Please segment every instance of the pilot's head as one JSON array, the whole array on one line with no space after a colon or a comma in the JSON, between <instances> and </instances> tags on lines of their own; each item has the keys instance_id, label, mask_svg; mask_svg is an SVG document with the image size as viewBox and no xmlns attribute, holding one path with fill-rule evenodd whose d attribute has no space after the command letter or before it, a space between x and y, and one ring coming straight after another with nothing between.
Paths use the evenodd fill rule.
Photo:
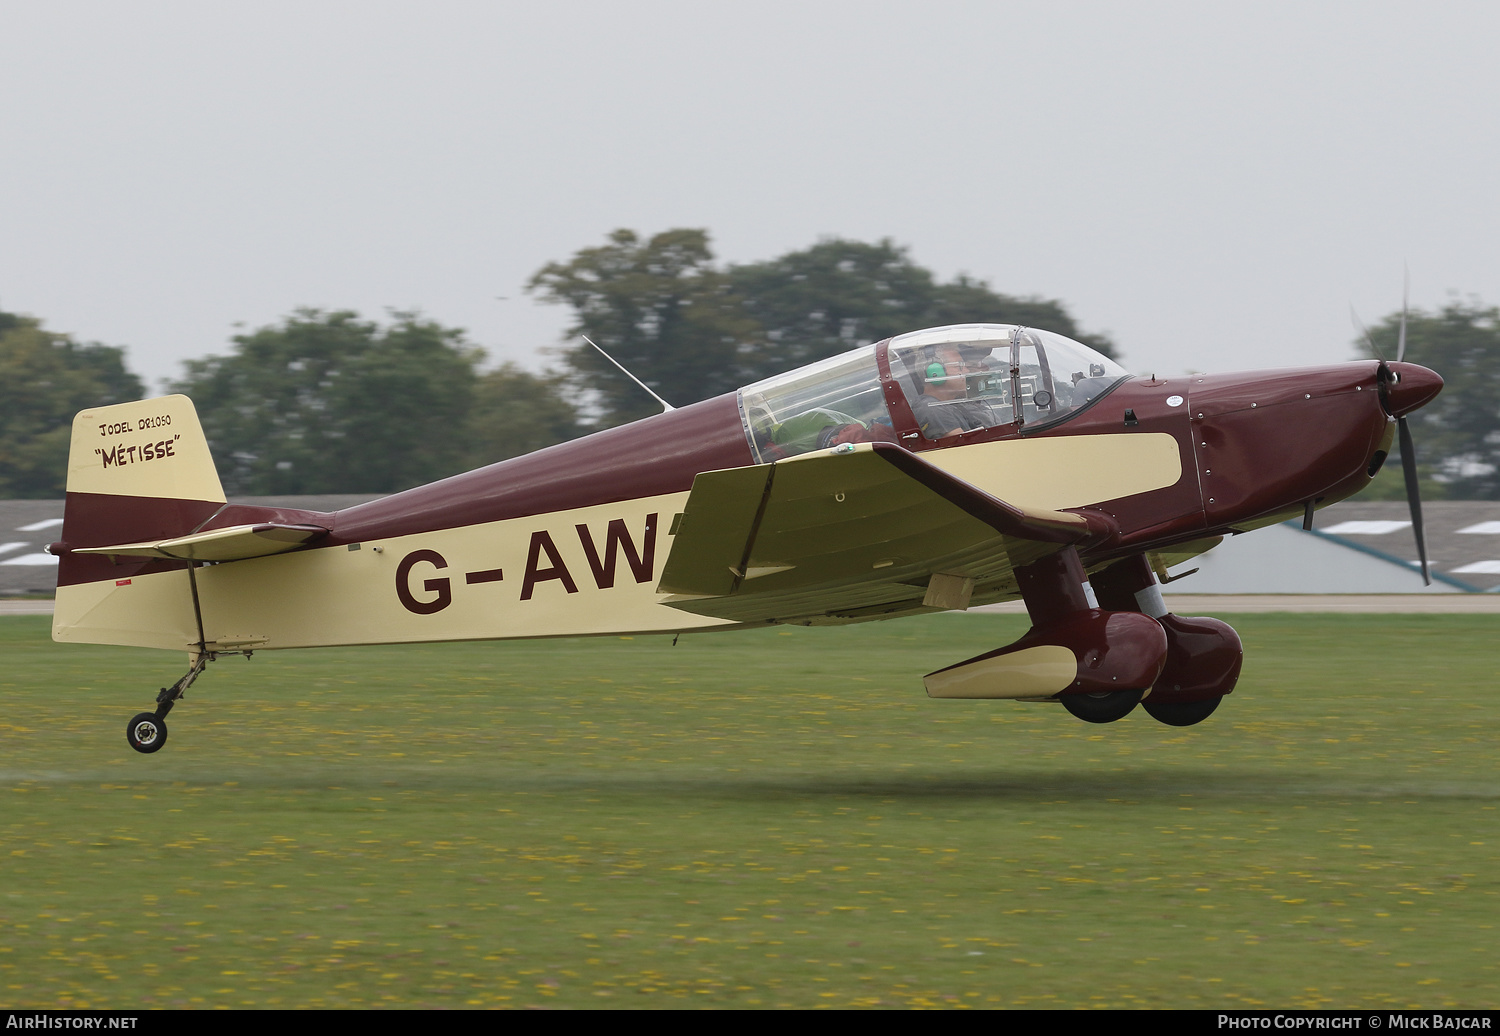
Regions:
<instances>
[{"instance_id":1,"label":"pilot's head","mask_svg":"<svg viewBox=\"0 0 1500 1036\"><path fill-rule=\"evenodd\" d=\"M956 345L937 345L931 350L923 371L923 392L937 399L947 400L961 398L966 394L966 375L975 372Z\"/></svg>"}]
</instances>

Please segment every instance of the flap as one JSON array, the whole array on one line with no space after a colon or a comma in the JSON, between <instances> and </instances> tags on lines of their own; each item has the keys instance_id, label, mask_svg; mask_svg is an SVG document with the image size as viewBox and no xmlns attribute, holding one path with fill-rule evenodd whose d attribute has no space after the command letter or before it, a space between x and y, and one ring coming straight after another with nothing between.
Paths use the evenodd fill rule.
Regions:
<instances>
[{"instance_id":1,"label":"flap","mask_svg":"<svg viewBox=\"0 0 1500 1036\"><path fill-rule=\"evenodd\" d=\"M294 550L327 533L327 528L307 525L254 524L236 526L157 541L73 549L72 553L216 562L250 559Z\"/></svg>"},{"instance_id":2,"label":"flap","mask_svg":"<svg viewBox=\"0 0 1500 1036\"><path fill-rule=\"evenodd\" d=\"M663 602L690 611L746 621L873 606L914 598L918 608L933 574L959 575L992 586L1009 578L1012 569L1069 545L1106 537L1115 531L1105 518L1063 512L1021 509L994 498L892 443L847 445L758 466L701 473L696 477L657 591L676 596Z\"/></svg>"}]
</instances>

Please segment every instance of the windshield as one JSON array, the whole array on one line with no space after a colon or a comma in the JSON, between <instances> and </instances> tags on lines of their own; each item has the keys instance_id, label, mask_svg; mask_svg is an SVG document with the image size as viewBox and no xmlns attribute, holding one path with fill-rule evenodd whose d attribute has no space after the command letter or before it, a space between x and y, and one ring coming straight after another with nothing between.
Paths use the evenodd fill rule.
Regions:
<instances>
[{"instance_id":1,"label":"windshield","mask_svg":"<svg viewBox=\"0 0 1500 1036\"><path fill-rule=\"evenodd\" d=\"M846 443L900 440L886 401L878 357L887 346L890 379L901 388L923 437L929 441L1001 425L1043 426L1061 420L1130 375L1118 364L1083 344L1054 333L1011 325L967 324L916 331L875 345L864 346L743 388L738 395L742 418L758 464ZM915 439L903 416L902 432Z\"/></svg>"},{"instance_id":2,"label":"windshield","mask_svg":"<svg viewBox=\"0 0 1500 1036\"><path fill-rule=\"evenodd\" d=\"M899 336L889 343L891 377L900 385L925 440L934 440L995 426L1020 423L1024 428L1049 424L1067 416L1130 375L1121 366L1090 347L1055 333L1012 325L976 324L929 329Z\"/></svg>"},{"instance_id":3,"label":"windshield","mask_svg":"<svg viewBox=\"0 0 1500 1036\"><path fill-rule=\"evenodd\" d=\"M847 442L896 441L880 382L875 346L864 346L749 386L739 392L741 412L758 462L763 463Z\"/></svg>"}]
</instances>

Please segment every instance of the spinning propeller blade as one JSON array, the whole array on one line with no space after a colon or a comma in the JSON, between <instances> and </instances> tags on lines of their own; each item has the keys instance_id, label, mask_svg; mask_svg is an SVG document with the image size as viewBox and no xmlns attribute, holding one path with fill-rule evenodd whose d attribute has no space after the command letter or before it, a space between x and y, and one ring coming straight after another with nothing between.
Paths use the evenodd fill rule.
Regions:
<instances>
[{"instance_id":1,"label":"spinning propeller blade","mask_svg":"<svg viewBox=\"0 0 1500 1036\"><path fill-rule=\"evenodd\" d=\"M1408 502L1425 586L1431 585L1420 499L1414 445L1406 416L1397 419L1398 435Z\"/></svg>"},{"instance_id":2,"label":"spinning propeller blade","mask_svg":"<svg viewBox=\"0 0 1500 1036\"><path fill-rule=\"evenodd\" d=\"M1423 524L1414 445L1407 418L1403 416L1397 419L1399 441L1406 489L1415 537L1425 586L1431 584ZM1406 349L1409 302L1409 267L1404 271L1403 304L1398 339L1397 362L1403 362Z\"/></svg>"},{"instance_id":3,"label":"spinning propeller blade","mask_svg":"<svg viewBox=\"0 0 1500 1036\"><path fill-rule=\"evenodd\" d=\"M1396 419L1405 486L1424 584L1431 585L1422 514L1414 444L1407 417L1403 414ZM1389 396L1390 386L1399 381L1399 376L1389 365L1351 305L1351 316L1372 352L1380 361L1377 373L1377 384L1382 404L1388 413L1394 413ZM1409 268L1405 274L1403 288L1403 303L1398 333L1397 362L1403 362L1406 349L1409 302Z\"/></svg>"}]
</instances>

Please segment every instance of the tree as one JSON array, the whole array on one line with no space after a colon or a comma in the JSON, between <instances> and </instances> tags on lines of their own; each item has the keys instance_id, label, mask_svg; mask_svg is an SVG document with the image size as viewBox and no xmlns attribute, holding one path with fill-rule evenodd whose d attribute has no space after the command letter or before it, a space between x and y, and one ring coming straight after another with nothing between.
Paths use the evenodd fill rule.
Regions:
<instances>
[{"instance_id":1,"label":"tree","mask_svg":"<svg viewBox=\"0 0 1500 1036\"><path fill-rule=\"evenodd\" d=\"M141 380L124 366L124 349L93 343L80 345L67 335L44 330L35 318L0 312L0 498L47 498L63 496L73 416L82 409L140 398L145 393Z\"/></svg>"},{"instance_id":2,"label":"tree","mask_svg":"<svg viewBox=\"0 0 1500 1036\"><path fill-rule=\"evenodd\" d=\"M948 323L975 322L1017 323L1058 331L1114 356L1113 346L1106 336L1081 334L1061 302L1037 298L1017 298L996 293L986 283L962 275L946 285L911 260L907 250L887 239L873 244L833 238L764 262L715 268L706 230L671 230L643 242L633 231L618 230L605 246L580 250L568 263L551 263L536 274L527 288L548 301L571 305L576 316L570 335L587 334L675 405L692 402L848 349L907 331ZM562 354L578 385L596 395L602 426L649 414L656 409L643 392L582 342Z\"/></svg>"},{"instance_id":3,"label":"tree","mask_svg":"<svg viewBox=\"0 0 1500 1036\"><path fill-rule=\"evenodd\" d=\"M508 363L481 376L476 386L470 424L471 455L467 466L476 467L532 452L583 434L578 414L566 397L565 376L557 374L533 374Z\"/></svg>"},{"instance_id":4,"label":"tree","mask_svg":"<svg viewBox=\"0 0 1500 1036\"><path fill-rule=\"evenodd\" d=\"M979 322L1015 324L1055 332L1080 342L1113 359L1119 359L1117 348L1108 334L1083 331L1061 301L1034 296L1016 297L994 292L988 283L960 274L952 282L936 286L933 303L923 317L923 327L958 323Z\"/></svg>"},{"instance_id":5,"label":"tree","mask_svg":"<svg viewBox=\"0 0 1500 1036\"><path fill-rule=\"evenodd\" d=\"M1444 390L1435 400L1409 417L1425 499L1428 495L1462 499L1500 499L1500 308L1483 306L1476 300L1451 302L1436 314L1414 311L1409 315L1406 360L1430 367L1444 377ZM1364 495L1368 498L1405 498L1405 491L1395 447L1385 469ZM1396 357L1401 314L1390 314L1370 333L1376 348L1389 360ZM1369 345L1361 338L1355 345L1363 355L1370 355Z\"/></svg>"},{"instance_id":6,"label":"tree","mask_svg":"<svg viewBox=\"0 0 1500 1036\"><path fill-rule=\"evenodd\" d=\"M706 231L690 229L668 230L643 243L633 231L616 230L604 246L580 250L568 263L550 263L535 274L526 288L547 302L568 304L576 318L568 330L569 337L586 335L674 406L689 403L736 388L743 379L744 356L751 348L759 327L746 313L728 278L714 267ZM657 413L660 408L586 343L579 342L562 353L579 386L594 396L603 426L612 425Z\"/></svg>"},{"instance_id":7,"label":"tree","mask_svg":"<svg viewBox=\"0 0 1500 1036\"><path fill-rule=\"evenodd\" d=\"M912 263L904 250L887 239L874 244L830 238L808 248L759 263L731 267L729 278L761 328L761 346L756 357L755 377L764 377L925 325L923 319L936 298L932 273Z\"/></svg>"},{"instance_id":8,"label":"tree","mask_svg":"<svg viewBox=\"0 0 1500 1036\"><path fill-rule=\"evenodd\" d=\"M444 328L413 313L395 313L389 328L361 320L354 312L303 309L278 325L235 337L234 353L186 362L186 377L172 387L194 398L227 493L278 494L398 491L459 472L468 458L469 424L481 351L468 344L460 330Z\"/></svg>"},{"instance_id":9,"label":"tree","mask_svg":"<svg viewBox=\"0 0 1500 1036\"><path fill-rule=\"evenodd\" d=\"M765 262L730 267L729 279L763 329L763 344L757 359L755 376L762 377L891 336L926 327L969 322L1014 323L1051 330L1080 340L1113 357L1113 345L1104 335L1083 336L1060 302L1035 298L1021 299L996 293L986 283L961 274L952 283L940 284L931 272L911 261L908 251L886 238L875 244L833 238Z\"/></svg>"}]
</instances>

